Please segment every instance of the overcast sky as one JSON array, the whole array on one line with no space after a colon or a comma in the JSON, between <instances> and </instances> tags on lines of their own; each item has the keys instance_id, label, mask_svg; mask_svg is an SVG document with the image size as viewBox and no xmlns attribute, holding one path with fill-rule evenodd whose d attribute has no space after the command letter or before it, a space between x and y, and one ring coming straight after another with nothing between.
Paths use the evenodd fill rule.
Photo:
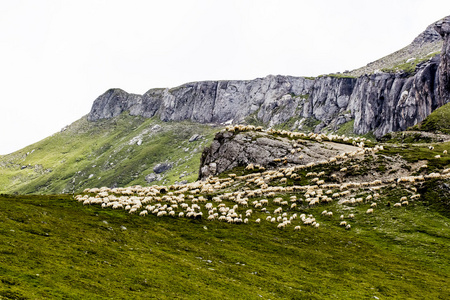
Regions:
<instances>
[{"instance_id":1,"label":"overcast sky","mask_svg":"<svg viewBox=\"0 0 450 300\"><path fill-rule=\"evenodd\" d=\"M450 0L425 0L331 1L281 0L271 1L259 0L193 1L189 0L139 1L121 1L105 0L41 1L0 0L0 81L2 86L0 105L0 154L7 154L49 136L88 113L94 100L109 88L121 88L129 92L142 94L151 88L177 86L187 82L204 80L249 79L274 75L314 76L358 68L406 46L430 24L450 14Z\"/></svg>"}]
</instances>

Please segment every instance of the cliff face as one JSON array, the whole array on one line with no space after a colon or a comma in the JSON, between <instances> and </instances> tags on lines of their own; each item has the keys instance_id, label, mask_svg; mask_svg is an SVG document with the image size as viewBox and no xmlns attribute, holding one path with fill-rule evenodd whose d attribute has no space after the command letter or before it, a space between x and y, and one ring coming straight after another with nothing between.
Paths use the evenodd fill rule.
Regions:
<instances>
[{"instance_id":1,"label":"cliff face","mask_svg":"<svg viewBox=\"0 0 450 300\"><path fill-rule=\"evenodd\" d=\"M356 78L345 78L325 76L315 79L287 76L271 76L245 81L209 81L189 83L172 89L152 89L143 95L129 94L119 89L111 89L96 99L87 120L93 121L116 116L125 111L133 115L148 117L158 116L162 121L174 121L189 120L201 123L241 123L250 117L255 118L269 126L291 121L293 127L300 128L306 119L315 119L315 132L327 127L333 131L340 125L354 119L354 133L363 134L372 131L377 137L392 131L403 130L421 121L435 109L449 102L450 86L450 16L434 24L434 32L430 27L418 37L421 45L435 40L438 33L443 39L442 56L436 56L429 60L418 64L413 75L402 73L388 73L378 72L372 75L366 75ZM416 38L413 43L418 43Z\"/></svg>"}]
</instances>

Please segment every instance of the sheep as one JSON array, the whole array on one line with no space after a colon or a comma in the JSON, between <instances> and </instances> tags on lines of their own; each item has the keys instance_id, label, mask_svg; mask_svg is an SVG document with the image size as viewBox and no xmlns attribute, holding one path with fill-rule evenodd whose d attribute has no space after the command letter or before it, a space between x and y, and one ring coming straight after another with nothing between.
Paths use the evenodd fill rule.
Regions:
<instances>
[{"instance_id":1,"label":"sheep","mask_svg":"<svg viewBox=\"0 0 450 300\"><path fill-rule=\"evenodd\" d=\"M443 155L447 155L447 150L443 150Z\"/></svg>"},{"instance_id":2,"label":"sheep","mask_svg":"<svg viewBox=\"0 0 450 300\"><path fill-rule=\"evenodd\" d=\"M286 226L286 224L284 223L279 223L277 226L278 229L284 229Z\"/></svg>"},{"instance_id":3,"label":"sheep","mask_svg":"<svg viewBox=\"0 0 450 300\"><path fill-rule=\"evenodd\" d=\"M372 208L376 208L377 207L377 203L372 203L370 207Z\"/></svg>"},{"instance_id":4,"label":"sheep","mask_svg":"<svg viewBox=\"0 0 450 300\"><path fill-rule=\"evenodd\" d=\"M410 203L409 202L405 200L406 201L402 201L401 204L402 206L406 206Z\"/></svg>"},{"instance_id":5,"label":"sheep","mask_svg":"<svg viewBox=\"0 0 450 300\"><path fill-rule=\"evenodd\" d=\"M301 230L301 226L295 226L294 229L296 231L300 231Z\"/></svg>"},{"instance_id":6,"label":"sheep","mask_svg":"<svg viewBox=\"0 0 450 300\"><path fill-rule=\"evenodd\" d=\"M342 220L344 220L344 215L340 215L339 219Z\"/></svg>"},{"instance_id":7,"label":"sheep","mask_svg":"<svg viewBox=\"0 0 450 300\"><path fill-rule=\"evenodd\" d=\"M403 205L400 203L396 203L395 202L394 207L400 207Z\"/></svg>"},{"instance_id":8,"label":"sheep","mask_svg":"<svg viewBox=\"0 0 450 300\"><path fill-rule=\"evenodd\" d=\"M367 214L373 214L373 208L371 208L367 210L366 213Z\"/></svg>"},{"instance_id":9,"label":"sheep","mask_svg":"<svg viewBox=\"0 0 450 300\"><path fill-rule=\"evenodd\" d=\"M259 219L261 218L259 218L255 220L255 223L259 224L261 220Z\"/></svg>"},{"instance_id":10,"label":"sheep","mask_svg":"<svg viewBox=\"0 0 450 300\"><path fill-rule=\"evenodd\" d=\"M351 229L351 225L349 224L347 225L346 225L345 229L347 230Z\"/></svg>"},{"instance_id":11,"label":"sheep","mask_svg":"<svg viewBox=\"0 0 450 300\"><path fill-rule=\"evenodd\" d=\"M432 146L427 147L430 149L428 150L434 150L434 147Z\"/></svg>"},{"instance_id":12,"label":"sheep","mask_svg":"<svg viewBox=\"0 0 450 300\"><path fill-rule=\"evenodd\" d=\"M346 226L347 224L347 222L345 221L341 221L343 222L340 222L339 226Z\"/></svg>"},{"instance_id":13,"label":"sheep","mask_svg":"<svg viewBox=\"0 0 450 300\"><path fill-rule=\"evenodd\" d=\"M148 212L147 210L143 210L138 214L141 216L145 216L149 213Z\"/></svg>"},{"instance_id":14,"label":"sheep","mask_svg":"<svg viewBox=\"0 0 450 300\"><path fill-rule=\"evenodd\" d=\"M349 214L348 218L353 219L354 218L354 214Z\"/></svg>"}]
</instances>

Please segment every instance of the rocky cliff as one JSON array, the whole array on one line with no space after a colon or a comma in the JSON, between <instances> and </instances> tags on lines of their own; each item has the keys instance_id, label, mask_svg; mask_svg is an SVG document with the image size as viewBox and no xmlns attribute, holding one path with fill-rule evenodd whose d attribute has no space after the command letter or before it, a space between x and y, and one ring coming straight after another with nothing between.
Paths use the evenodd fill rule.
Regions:
<instances>
[{"instance_id":1,"label":"rocky cliff","mask_svg":"<svg viewBox=\"0 0 450 300\"><path fill-rule=\"evenodd\" d=\"M413 65L412 71L378 71L355 78L341 75L325 76L313 79L309 78L288 76L271 76L245 81L209 81L189 83L170 89L152 89L143 95L129 94L119 89L111 89L96 99L87 120L93 121L116 116L126 111L133 115L148 117L158 116L162 121L174 121L189 120L201 123L241 123L252 119L270 126L289 122L291 129L302 129L305 123L313 124L315 132L325 128L335 130L342 124L354 120L354 132L361 135L372 131L377 137L392 131L403 130L421 121L435 109L450 101L450 16L446 18L428 27L410 46L416 49L436 42L439 36L443 37L442 55L430 55L425 59L414 59L405 62L406 67Z\"/></svg>"}]
</instances>

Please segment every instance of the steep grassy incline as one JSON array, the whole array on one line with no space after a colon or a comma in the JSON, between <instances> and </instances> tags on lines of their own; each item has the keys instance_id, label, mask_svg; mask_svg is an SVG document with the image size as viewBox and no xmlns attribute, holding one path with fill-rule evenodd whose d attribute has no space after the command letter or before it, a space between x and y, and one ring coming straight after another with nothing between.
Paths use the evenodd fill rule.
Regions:
<instances>
[{"instance_id":1,"label":"steep grassy incline","mask_svg":"<svg viewBox=\"0 0 450 300\"><path fill-rule=\"evenodd\" d=\"M147 184L145 180L146 175L153 173L153 168L159 163L167 162L173 165L172 169L162 174L164 178L154 183L163 183L168 184L178 181L186 180L190 182L197 179L199 162L202 150L218 129L206 125L196 124L189 122L169 122L165 123L155 119L148 119L130 116L124 113L120 116L109 120L90 122L83 118L69 126L64 130L14 153L0 157L0 192L39 193L64 193L80 191L87 187L102 186L122 186L140 184ZM188 141L195 133L204 137L192 142Z\"/></svg>"},{"instance_id":2,"label":"steep grassy incline","mask_svg":"<svg viewBox=\"0 0 450 300\"><path fill-rule=\"evenodd\" d=\"M384 206L358 224L358 230L346 230L337 225L339 221L325 223L319 228L304 226L301 231L279 230L270 222L253 223L236 225L221 222L180 218L132 215L122 210L103 209L99 206L86 206L65 196L0 196L0 299L267 299L449 299L450 257L450 219L418 201L414 206L395 209Z\"/></svg>"},{"instance_id":3,"label":"steep grassy incline","mask_svg":"<svg viewBox=\"0 0 450 300\"><path fill-rule=\"evenodd\" d=\"M419 124L411 128L412 129L439 133L450 134L450 103L447 103L434 111L424 120Z\"/></svg>"}]
</instances>

